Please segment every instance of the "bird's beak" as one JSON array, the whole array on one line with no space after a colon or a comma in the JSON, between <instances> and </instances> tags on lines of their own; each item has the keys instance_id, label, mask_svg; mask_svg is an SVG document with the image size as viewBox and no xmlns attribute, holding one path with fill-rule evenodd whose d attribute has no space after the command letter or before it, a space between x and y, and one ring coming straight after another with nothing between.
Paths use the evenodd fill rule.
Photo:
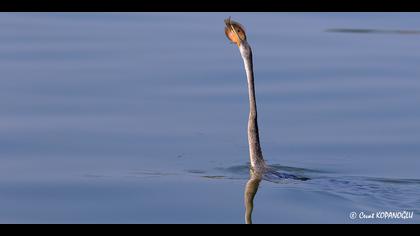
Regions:
<instances>
[{"instance_id":1,"label":"bird's beak","mask_svg":"<svg viewBox=\"0 0 420 236\"><path fill-rule=\"evenodd\" d=\"M242 41L242 40L238 34L238 33L235 28L231 25L231 30L233 31L237 38L238 39L237 42L238 47L239 47Z\"/></svg>"}]
</instances>

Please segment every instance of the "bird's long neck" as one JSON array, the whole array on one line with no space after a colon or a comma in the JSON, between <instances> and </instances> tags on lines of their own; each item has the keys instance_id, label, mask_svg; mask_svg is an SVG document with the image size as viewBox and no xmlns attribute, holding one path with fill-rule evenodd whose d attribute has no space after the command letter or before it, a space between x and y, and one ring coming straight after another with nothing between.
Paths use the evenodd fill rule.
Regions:
<instances>
[{"instance_id":1,"label":"bird's long neck","mask_svg":"<svg viewBox=\"0 0 420 236\"><path fill-rule=\"evenodd\" d=\"M240 51L243 59L247 77L249 98L250 109L249 113L248 130L248 136L250 156L251 166L254 171L261 171L265 170L265 165L260 144L257 117L257 109L255 92L254 83L254 77L253 68L252 53L251 48L245 40L240 46Z\"/></svg>"}]
</instances>

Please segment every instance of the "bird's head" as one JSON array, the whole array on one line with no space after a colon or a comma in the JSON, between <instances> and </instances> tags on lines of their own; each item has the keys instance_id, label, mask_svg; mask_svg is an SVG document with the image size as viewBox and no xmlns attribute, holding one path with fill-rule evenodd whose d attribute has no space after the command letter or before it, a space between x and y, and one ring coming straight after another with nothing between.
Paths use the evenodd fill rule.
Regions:
<instances>
[{"instance_id":1,"label":"bird's head","mask_svg":"<svg viewBox=\"0 0 420 236\"><path fill-rule=\"evenodd\" d=\"M225 19L225 23L226 25L225 29L225 33L227 37L231 42L236 43L239 48L244 41L246 42L246 35L245 30L243 26L237 22L233 21L230 17L227 19Z\"/></svg>"},{"instance_id":2,"label":"bird's head","mask_svg":"<svg viewBox=\"0 0 420 236\"><path fill-rule=\"evenodd\" d=\"M252 54L250 45L248 44L245 30L243 26L237 22L233 21L229 16L229 18L224 20L226 25L225 29L225 33L227 37L231 42L236 43L243 59L252 63Z\"/></svg>"}]
</instances>

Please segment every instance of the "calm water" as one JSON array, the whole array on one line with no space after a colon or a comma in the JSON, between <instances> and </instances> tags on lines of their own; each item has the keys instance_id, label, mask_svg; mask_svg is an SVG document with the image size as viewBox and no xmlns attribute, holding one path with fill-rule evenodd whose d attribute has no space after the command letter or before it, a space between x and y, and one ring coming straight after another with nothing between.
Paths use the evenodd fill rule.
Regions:
<instances>
[{"instance_id":1,"label":"calm water","mask_svg":"<svg viewBox=\"0 0 420 236\"><path fill-rule=\"evenodd\" d=\"M253 223L420 223L420 213L420 59L420 14L325 13L321 14L286 13L179 13L11 14L1 13L0 21L0 223L244 223L244 193L248 175L248 152L247 139L248 99L245 75L238 49L225 39L223 18L230 16L244 24L253 50L262 147L266 160L280 171L302 174L313 179L303 182L262 182L254 201ZM412 220L350 220L350 212L404 211L415 212Z\"/></svg>"}]
</instances>

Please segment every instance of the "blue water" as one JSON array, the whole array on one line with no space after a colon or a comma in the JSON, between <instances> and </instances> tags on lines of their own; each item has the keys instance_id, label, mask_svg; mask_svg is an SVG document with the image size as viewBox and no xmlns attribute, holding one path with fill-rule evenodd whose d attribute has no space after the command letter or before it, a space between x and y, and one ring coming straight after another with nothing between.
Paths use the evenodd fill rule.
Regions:
<instances>
[{"instance_id":1,"label":"blue water","mask_svg":"<svg viewBox=\"0 0 420 236\"><path fill-rule=\"evenodd\" d=\"M420 15L415 13L49 13L0 13L0 223L244 223L244 191L248 176L248 148L247 139L248 99L245 75L237 47L228 42L224 34L224 19L229 16L246 26L249 43L253 46L260 134L264 156L278 171L307 176L312 179L304 182L262 182L254 200L253 223L420 223L420 68L420 34L399 32L403 30L419 30ZM414 219L349 219L350 212L405 211L414 212Z\"/></svg>"}]
</instances>

